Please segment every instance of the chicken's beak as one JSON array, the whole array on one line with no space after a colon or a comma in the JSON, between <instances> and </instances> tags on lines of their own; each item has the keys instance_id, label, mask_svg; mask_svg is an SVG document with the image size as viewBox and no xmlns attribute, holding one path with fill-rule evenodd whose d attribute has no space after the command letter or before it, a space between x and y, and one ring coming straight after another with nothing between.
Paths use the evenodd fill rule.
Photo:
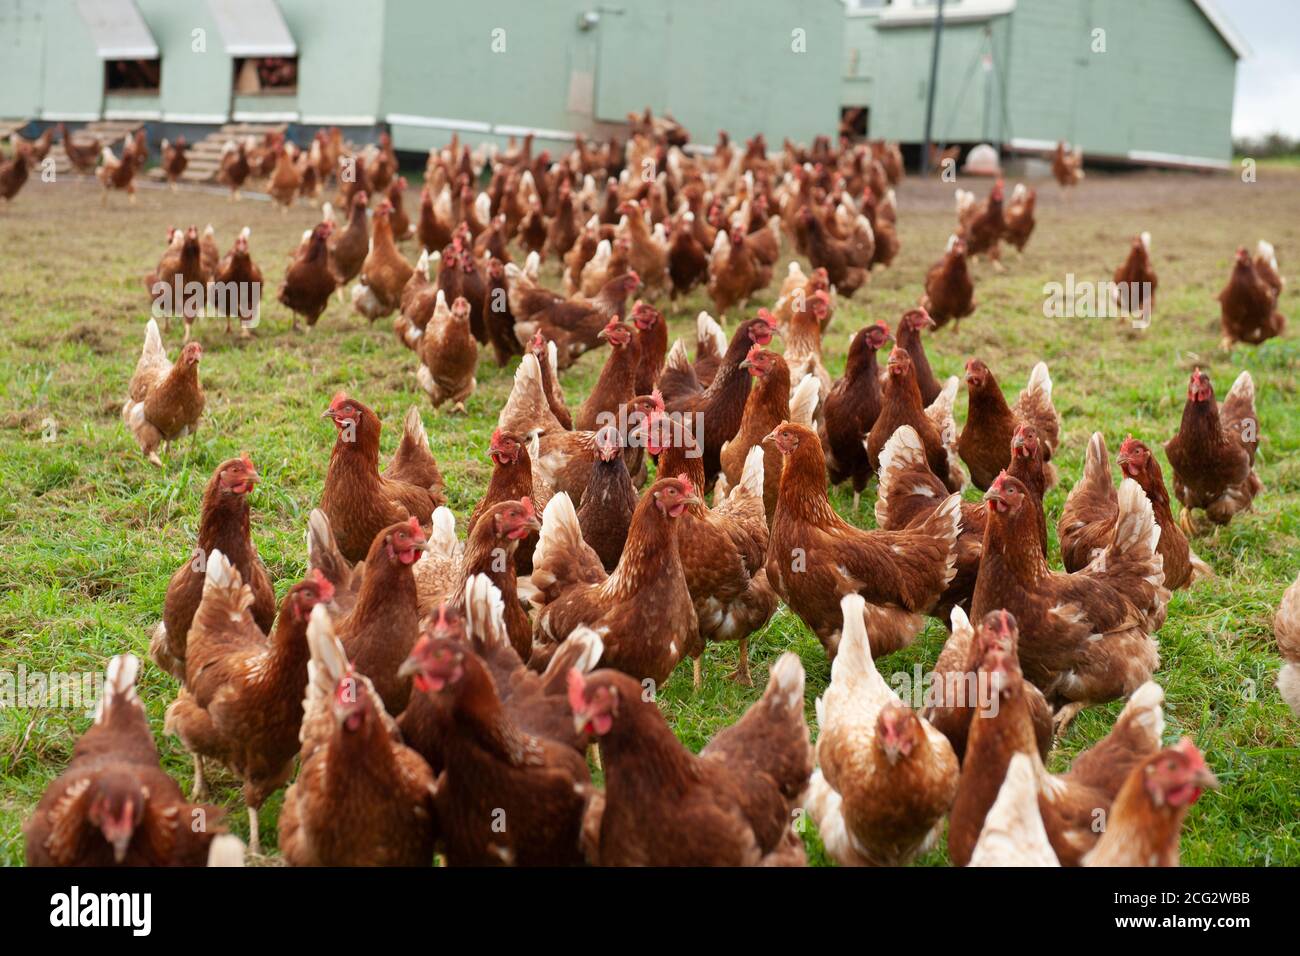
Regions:
<instances>
[{"instance_id":1,"label":"chicken's beak","mask_svg":"<svg viewBox=\"0 0 1300 956\"><path fill-rule=\"evenodd\" d=\"M412 676L421 670L421 666L417 658L413 655L406 658L399 667L397 674L397 678L404 678Z\"/></svg>"},{"instance_id":2,"label":"chicken's beak","mask_svg":"<svg viewBox=\"0 0 1300 956\"><path fill-rule=\"evenodd\" d=\"M1026 442L1022 435L1017 434L1013 436L1012 445L1013 450L1019 450L1025 447Z\"/></svg>"},{"instance_id":3,"label":"chicken's beak","mask_svg":"<svg viewBox=\"0 0 1300 956\"><path fill-rule=\"evenodd\" d=\"M576 733L581 734L585 732L588 722L588 717L585 711L573 711L574 729Z\"/></svg>"},{"instance_id":4,"label":"chicken's beak","mask_svg":"<svg viewBox=\"0 0 1300 956\"><path fill-rule=\"evenodd\" d=\"M331 408L325 410L320 417L322 418L335 419L336 415L335 411Z\"/></svg>"},{"instance_id":5,"label":"chicken's beak","mask_svg":"<svg viewBox=\"0 0 1300 956\"><path fill-rule=\"evenodd\" d=\"M741 369L747 369L752 367L753 363L747 358L744 360L742 360L738 367Z\"/></svg>"},{"instance_id":6,"label":"chicken's beak","mask_svg":"<svg viewBox=\"0 0 1300 956\"><path fill-rule=\"evenodd\" d=\"M994 501L1006 504L1006 499L1001 490L995 487L990 487L985 493L983 498L987 501Z\"/></svg>"},{"instance_id":7,"label":"chicken's beak","mask_svg":"<svg viewBox=\"0 0 1300 956\"><path fill-rule=\"evenodd\" d=\"M430 544L426 539L421 541L411 541L410 546L414 549L420 551L428 551L430 548Z\"/></svg>"},{"instance_id":8,"label":"chicken's beak","mask_svg":"<svg viewBox=\"0 0 1300 956\"><path fill-rule=\"evenodd\" d=\"M777 436L777 429L772 429L761 441L762 444L770 443L775 441Z\"/></svg>"},{"instance_id":9,"label":"chicken's beak","mask_svg":"<svg viewBox=\"0 0 1300 956\"><path fill-rule=\"evenodd\" d=\"M701 505L704 503L702 498L698 495L692 494L682 499L684 504L691 505Z\"/></svg>"},{"instance_id":10,"label":"chicken's beak","mask_svg":"<svg viewBox=\"0 0 1300 956\"><path fill-rule=\"evenodd\" d=\"M1193 778L1193 782L1202 789L1217 789L1219 786L1219 782L1215 774L1207 767L1203 767L1197 770Z\"/></svg>"},{"instance_id":11,"label":"chicken's beak","mask_svg":"<svg viewBox=\"0 0 1300 956\"><path fill-rule=\"evenodd\" d=\"M603 340L608 340L608 334L606 330L602 328L597 334L597 338Z\"/></svg>"}]
</instances>

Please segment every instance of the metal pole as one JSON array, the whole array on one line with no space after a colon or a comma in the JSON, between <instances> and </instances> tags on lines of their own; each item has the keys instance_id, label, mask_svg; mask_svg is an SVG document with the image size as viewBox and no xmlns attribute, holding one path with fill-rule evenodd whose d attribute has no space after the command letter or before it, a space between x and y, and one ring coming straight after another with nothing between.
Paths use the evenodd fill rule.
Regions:
<instances>
[{"instance_id":1,"label":"metal pole","mask_svg":"<svg viewBox=\"0 0 1300 956\"><path fill-rule=\"evenodd\" d=\"M920 168L923 175L928 174L930 167L931 137L940 50L940 45L943 22L943 8L944 0L937 0L932 51L930 78L927 94L927 102L925 118L924 137Z\"/></svg>"}]
</instances>

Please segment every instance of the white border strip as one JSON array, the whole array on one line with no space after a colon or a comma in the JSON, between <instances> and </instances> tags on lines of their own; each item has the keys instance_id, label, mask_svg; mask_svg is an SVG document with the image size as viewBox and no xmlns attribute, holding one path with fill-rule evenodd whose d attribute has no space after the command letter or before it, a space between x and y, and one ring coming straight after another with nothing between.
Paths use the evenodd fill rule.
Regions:
<instances>
[{"instance_id":1,"label":"white border strip","mask_svg":"<svg viewBox=\"0 0 1300 956\"><path fill-rule=\"evenodd\" d=\"M372 115L325 115L303 114L298 122L307 125L367 126L377 125L377 117Z\"/></svg>"},{"instance_id":2,"label":"white border strip","mask_svg":"<svg viewBox=\"0 0 1300 956\"><path fill-rule=\"evenodd\" d=\"M74 122L93 122L100 120L100 114L96 112L88 113L48 111L41 112L41 119L51 121Z\"/></svg>"},{"instance_id":3,"label":"white border strip","mask_svg":"<svg viewBox=\"0 0 1300 956\"><path fill-rule=\"evenodd\" d=\"M152 60L161 58L159 48L154 46L118 47L105 47L96 49L97 56L101 59L106 60L139 59Z\"/></svg>"},{"instance_id":4,"label":"white border strip","mask_svg":"<svg viewBox=\"0 0 1300 956\"><path fill-rule=\"evenodd\" d=\"M104 120L159 121L162 117L161 110L108 109L104 113Z\"/></svg>"},{"instance_id":5,"label":"white border strip","mask_svg":"<svg viewBox=\"0 0 1300 956\"><path fill-rule=\"evenodd\" d=\"M426 128L441 129L464 132L491 133L493 128L490 123L477 121L418 116L410 114L390 113L386 118L390 124Z\"/></svg>"},{"instance_id":6,"label":"white border strip","mask_svg":"<svg viewBox=\"0 0 1300 956\"><path fill-rule=\"evenodd\" d=\"M272 44L245 44L225 45L225 53L232 57L295 57L299 55L295 44Z\"/></svg>"},{"instance_id":7,"label":"white border strip","mask_svg":"<svg viewBox=\"0 0 1300 956\"><path fill-rule=\"evenodd\" d=\"M162 116L162 121L166 122L196 124L224 124L227 120L227 114L209 114L174 112L163 111Z\"/></svg>"},{"instance_id":8,"label":"white border strip","mask_svg":"<svg viewBox=\"0 0 1300 956\"><path fill-rule=\"evenodd\" d=\"M494 124L492 129L495 134L503 136L509 136L522 137L530 134L539 139L567 141L576 141L576 134L570 131L554 130L505 124Z\"/></svg>"},{"instance_id":9,"label":"white border strip","mask_svg":"<svg viewBox=\"0 0 1300 956\"><path fill-rule=\"evenodd\" d=\"M1189 156L1152 151L1131 150L1125 155L1134 162L1227 170L1232 168L1231 162L1201 157Z\"/></svg>"},{"instance_id":10,"label":"white border strip","mask_svg":"<svg viewBox=\"0 0 1300 956\"><path fill-rule=\"evenodd\" d=\"M231 119L235 122L269 123L284 122L298 122L300 114L295 111L266 112L238 110L232 113Z\"/></svg>"}]
</instances>

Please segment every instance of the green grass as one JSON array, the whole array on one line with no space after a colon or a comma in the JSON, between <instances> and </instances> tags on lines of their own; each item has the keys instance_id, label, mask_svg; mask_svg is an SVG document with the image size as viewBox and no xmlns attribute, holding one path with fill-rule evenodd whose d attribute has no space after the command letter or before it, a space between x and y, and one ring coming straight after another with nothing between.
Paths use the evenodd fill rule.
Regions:
<instances>
[{"instance_id":1,"label":"green grass","mask_svg":"<svg viewBox=\"0 0 1300 956\"><path fill-rule=\"evenodd\" d=\"M146 189L133 209L118 195L104 211L90 186L31 182L0 222L0 541L0 667L100 672L109 656L129 649L144 658L169 577L193 546L201 488L217 462L248 449L264 479L253 497L254 535L280 594L303 573L305 517L319 498L334 431L318 416L336 389L347 388L377 409L386 423L383 451L395 448L400 416L411 403L420 404L449 487L451 506L462 522L487 484L486 442L513 380L487 360L465 416L433 415L413 378L414 361L383 321L372 328L335 303L311 336L294 335L273 295L291 248L316 217L304 206L283 217L264 203ZM1300 257L1300 173L1274 167L1256 182L1173 174L1093 175L1065 200L1051 184L1041 184L1039 227L1022 259L1010 252L1005 276L978 267L976 316L928 338L937 374L954 374L975 354L989 363L1009 393L1019 389L1035 360L1048 361L1063 422L1061 484L1047 499L1051 532L1092 430L1101 429L1113 449L1129 431L1158 448L1175 431L1191 366L1207 367L1221 395L1242 367L1256 376L1263 439L1258 466L1265 488L1253 512L1193 542L1218 577L1174 596L1160 638L1169 740L1188 734L1205 752L1223 787L1194 806L1182 837L1185 864L1300 864L1297 725L1272 686L1279 665L1270 629L1273 611L1300 564L1300 427L1296 383L1300 354L1294 335L1256 349L1218 350L1217 302L1235 247L1265 236L1276 244L1285 274ZM214 223L223 249L246 223L270 292L256 341L230 343L216 323L200 329L208 410L195 443L174 450L161 472L146 464L119 419L125 388L139 352L147 309L141 278L157 261L168 224ZM702 692L692 693L688 665L664 688L660 702L682 742L695 750L758 697L770 663L787 647L799 653L808 672L808 711L830 676L823 651L805 627L784 608L750 646L757 688L730 683L735 644L709 648ZM952 228L951 187L909 179L899 191L902 254L853 301L841 304L827 338L827 365L838 375L850 333L865 322L896 317L920 296L922 278ZM21 824L49 781L61 772L89 719L80 710L0 709L0 862L22 862ZM1045 282L1107 278L1141 229L1150 229L1160 284L1154 325L1139 333L1114 320L1043 318ZM168 771L188 786L189 761L176 741L161 738L162 713L175 694L176 683L146 662L140 684ZM1053 770L1105 734L1121 706L1117 703L1081 714L1051 759ZM932 666L946 633L933 621L913 646L881 663L885 672ZM599 357L584 359L563 378L572 405L591 387ZM697 291L671 312L673 335L689 334L706 298ZM245 823L233 779L218 775L216 792L242 836ZM263 843L274 848L278 795L262 811ZM851 496L839 488L831 495L841 513L850 514ZM1283 314L1300 314L1293 285L1284 295ZM870 495L856 521L870 527ZM945 863L941 849L922 862Z\"/></svg>"}]
</instances>

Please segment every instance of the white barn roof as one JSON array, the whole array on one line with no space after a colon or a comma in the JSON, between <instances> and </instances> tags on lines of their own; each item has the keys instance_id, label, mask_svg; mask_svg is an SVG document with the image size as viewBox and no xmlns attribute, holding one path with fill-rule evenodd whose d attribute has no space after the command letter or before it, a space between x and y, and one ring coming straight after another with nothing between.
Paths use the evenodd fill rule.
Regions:
<instances>
[{"instance_id":1,"label":"white barn roof","mask_svg":"<svg viewBox=\"0 0 1300 956\"><path fill-rule=\"evenodd\" d=\"M208 0L208 5L222 37L226 53L234 57L297 56L297 47L275 0Z\"/></svg>"},{"instance_id":2,"label":"white barn roof","mask_svg":"<svg viewBox=\"0 0 1300 956\"><path fill-rule=\"evenodd\" d=\"M159 48L133 0L76 0L76 9L90 32L98 56L102 59L155 59L159 57Z\"/></svg>"}]
</instances>

